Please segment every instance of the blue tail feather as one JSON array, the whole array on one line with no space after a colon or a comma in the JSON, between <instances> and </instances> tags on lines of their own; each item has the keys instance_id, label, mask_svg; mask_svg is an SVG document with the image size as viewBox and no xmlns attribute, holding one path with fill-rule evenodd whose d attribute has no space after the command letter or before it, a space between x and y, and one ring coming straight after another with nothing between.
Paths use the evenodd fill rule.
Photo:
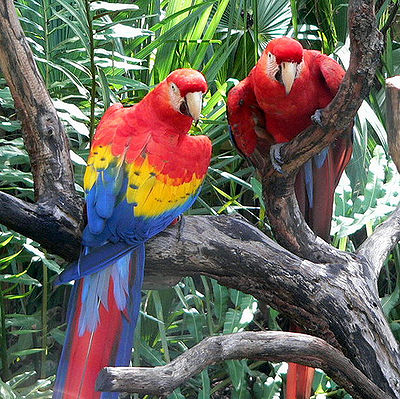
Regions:
<instances>
[{"instance_id":1,"label":"blue tail feather","mask_svg":"<svg viewBox=\"0 0 400 399\"><path fill-rule=\"evenodd\" d=\"M99 393L95 391L94 383L98 373L104 366L128 366L131 357L134 333L140 307L145 257L145 247L142 243L137 248L116 261L107 268L99 272L83 278L76 282L71 294L68 312L68 324L66 338L57 374L57 379L53 399L64 399L68 397L87 399L118 399L118 393Z\"/></svg>"},{"instance_id":2,"label":"blue tail feather","mask_svg":"<svg viewBox=\"0 0 400 399\"><path fill-rule=\"evenodd\" d=\"M123 242L116 243L108 243L100 247L91 250L90 253L81 256L79 260L70 264L57 278L54 283L56 285L64 284L73 281L102 270L103 269L119 259L137 247Z\"/></svg>"}]
</instances>

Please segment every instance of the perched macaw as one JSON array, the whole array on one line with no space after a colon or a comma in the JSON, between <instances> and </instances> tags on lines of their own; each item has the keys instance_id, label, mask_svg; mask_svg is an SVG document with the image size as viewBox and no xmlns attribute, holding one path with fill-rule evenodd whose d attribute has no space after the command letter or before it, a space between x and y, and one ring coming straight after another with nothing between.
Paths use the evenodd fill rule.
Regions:
<instances>
[{"instance_id":1,"label":"perched macaw","mask_svg":"<svg viewBox=\"0 0 400 399\"><path fill-rule=\"evenodd\" d=\"M95 381L100 370L106 366L128 366L131 356L134 330L139 311L145 256L144 243L165 228L193 204L197 197L209 165L211 153L211 141L205 136L188 136L193 121L199 119L203 95L207 89L207 84L201 72L190 69L180 69L173 72L140 102L132 107L125 108L120 104L115 104L108 109L99 123L92 143L83 185L87 194L87 211L88 223L83 233L84 253L77 262L69 266L59 277L58 284L76 280L70 299L67 320L68 324L66 338L58 369L53 398L86 399L117 398L119 393L101 393L95 391Z\"/></svg>"},{"instance_id":2,"label":"perched macaw","mask_svg":"<svg viewBox=\"0 0 400 399\"><path fill-rule=\"evenodd\" d=\"M228 93L228 116L234 142L241 153L245 156L250 156L255 150L268 151L271 144L287 142L312 124L312 117L318 109L326 107L337 92L345 72L337 62L325 55L313 50L305 50L299 42L286 36L270 41L258 62L247 77ZM301 168L296 178L295 189L299 206L309 226L317 235L329 242L334 196L334 192L343 171L351 157L352 149L351 133L344 133L331 146L309 161ZM309 399L314 372L312 368L290 363L288 373L286 399ZM298 327L293 328L298 331Z\"/></svg>"}]
</instances>

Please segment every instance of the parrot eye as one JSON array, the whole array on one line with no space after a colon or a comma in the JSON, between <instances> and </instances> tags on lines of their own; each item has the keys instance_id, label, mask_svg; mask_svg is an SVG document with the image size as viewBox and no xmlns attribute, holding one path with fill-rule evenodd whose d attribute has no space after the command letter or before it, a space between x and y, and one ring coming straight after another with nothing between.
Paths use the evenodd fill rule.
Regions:
<instances>
[{"instance_id":1,"label":"parrot eye","mask_svg":"<svg viewBox=\"0 0 400 399\"><path fill-rule=\"evenodd\" d=\"M178 89L179 88L175 85L177 84L171 83L171 88L175 93Z\"/></svg>"},{"instance_id":2,"label":"parrot eye","mask_svg":"<svg viewBox=\"0 0 400 399\"><path fill-rule=\"evenodd\" d=\"M274 54L270 53L268 53L268 61L271 62L276 62L276 58Z\"/></svg>"}]
</instances>

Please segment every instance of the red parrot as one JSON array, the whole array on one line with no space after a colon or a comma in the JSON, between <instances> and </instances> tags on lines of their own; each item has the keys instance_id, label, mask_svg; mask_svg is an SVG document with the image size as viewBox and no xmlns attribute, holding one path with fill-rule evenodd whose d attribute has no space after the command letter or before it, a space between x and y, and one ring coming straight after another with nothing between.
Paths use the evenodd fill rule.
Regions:
<instances>
[{"instance_id":1,"label":"red parrot","mask_svg":"<svg viewBox=\"0 0 400 399\"><path fill-rule=\"evenodd\" d=\"M258 62L247 77L229 92L227 104L229 122L234 143L244 156L250 156L256 148L268 152L270 144L287 142L312 124L312 117L316 111L327 106L336 94L346 71L335 61L317 51L304 49L300 43L292 38L283 37L270 41ZM343 171L351 157L352 149L351 133L345 133L330 146L305 164L300 170L296 178L295 191L299 206L310 228L320 237L329 242L334 196L334 192ZM302 365L291 363L288 370L286 399L309 399L314 373L313 369ZM294 331L300 331L299 327L293 326Z\"/></svg>"},{"instance_id":2,"label":"red parrot","mask_svg":"<svg viewBox=\"0 0 400 399\"><path fill-rule=\"evenodd\" d=\"M203 95L207 89L207 84L201 72L190 69L181 69L173 72L139 103L128 109L117 103L108 109L99 123L92 143L83 184L87 194L87 208L88 224L83 233L84 252L78 261L67 268L58 278L58 284L76 280L69 303L67 333L58 369L53 398L86 399L101 399L117 398L119 393L102 393L95 391L95 381L100 370L106 366L127 366L131 358L134 330L139 311L144 263L144 243L165 228L193 204L198 195L209 165L211 153L211 143L207 136L188 136L193 120L199 119Z\"/></svg>"}]
</instances>

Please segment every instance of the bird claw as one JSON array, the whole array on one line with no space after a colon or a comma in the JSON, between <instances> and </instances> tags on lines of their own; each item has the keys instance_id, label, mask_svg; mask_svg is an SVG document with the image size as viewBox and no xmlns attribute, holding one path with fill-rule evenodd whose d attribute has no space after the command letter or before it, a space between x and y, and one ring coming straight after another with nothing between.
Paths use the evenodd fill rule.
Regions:
<instances>
[{"instance_id":1,"label":"bird claw","mask_svg":"<svg viewBox=\"0 0 400 399\"><path fill-rule=\"evenodd\" d=\"M322 120L322 111L321 109L317 109L313 115L311 117L312 122L322 128L324 127Z\"/></svg>"},{"instance_id":2,"label":"bird claw","mask_svg":"<svg viewBox=\"0 0 400 399\"><path fill-rule=\"evenodd\" d=\"M281 167L284 163L283 159L282 159L280 151L282 146L287 143L278 143L270 146L270 157L272 165L275 170L281 174L285 175L286 174L282 168L283 167Z\"/></svg>"}]
</instances>

